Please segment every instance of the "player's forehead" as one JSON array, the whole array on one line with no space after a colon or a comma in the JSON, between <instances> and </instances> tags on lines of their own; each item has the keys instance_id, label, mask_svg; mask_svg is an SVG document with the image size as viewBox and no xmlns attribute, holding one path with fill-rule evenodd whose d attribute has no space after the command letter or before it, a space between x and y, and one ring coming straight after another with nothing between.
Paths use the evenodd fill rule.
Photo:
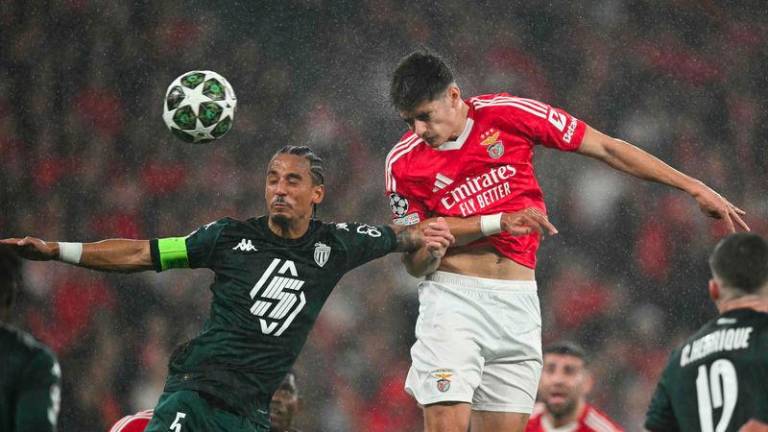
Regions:
<instances>
[{"instance_id":1,"label":"player's forehead","mask_svg":"<svg viewBox=\"0 0 768 432\"><path fill-rule=\"evenodd\" d=\"M302 177L309 176L310 172L310 164L308 160L301 156L283 153L275 155L269 163L267 169L267 175L298 175Z\"/></svg>"},{"instance_id":2,"label":"player's forehead","mask_svg":"<svg viewBox=\"0 0 768 432\"><path fill-rule=\"evenodd\" d=\"M582 358L572 355L568 354L552 353L546 353L544 356L544 363L545 367L558 367L556 366L565 367L573 367L581 369L585 366L585 362Z\"/></svg>"},{"instance_id":3,"label":"player's forehead","mask_svg":"<svg viewBox=\"0 0 768 432\"><path fill-rule=\"evenodd\" d=\"M433 100L426 100L421 102L416 105L413 109L399 112L401 118L405 119L405 120L419 117L426 114L430 114L440 108L441 96Z\"/></svg>"}]
</instances>

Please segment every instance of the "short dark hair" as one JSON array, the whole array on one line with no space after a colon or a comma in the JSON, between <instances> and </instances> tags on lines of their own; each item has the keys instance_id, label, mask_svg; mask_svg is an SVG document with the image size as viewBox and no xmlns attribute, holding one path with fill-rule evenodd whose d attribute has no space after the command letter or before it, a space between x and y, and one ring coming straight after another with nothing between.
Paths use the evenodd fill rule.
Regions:
<instances>
[{"instance_id":1,"label":"short dark hair","mask_svg":"<svg viewBox=\"0 0 768 432\"><path fill-rule=\"evenodd\" d=\"M585 350L579 345L574 342L568 341L562 341L560 342L554 343L545 347L543 351L544 354L553 354L573 356L582 360L585 364L589 364L589 359Z\"/></svg>"},{"instance_id":2,"label":"short dark hair","mask_svg":"<svg viewBox=\"0 0 768 432\"><path fill-rule=\"evenodd\" d=\"M313 150L306 146L287 145L280 149L272 158L280 154L289 154L304 157L310 164L310 173L314 185L323 185L325 178L323 163L323 160L313 152Z\"/></svg>"},{"instance_id":3,"label":"short dark hair","mask_svg":"<svg viewBox=\"0 0 768 432\"><path fill-rule=\"evenodd\" d=\"M750 294L756 292L768 282L768 243L761 236L751 233L736 233L728 236L719 242L709 258L709 265L713 275L721 280L728 287Z\"/></svg>"},{"instance_id":4,"label":"short dark hair","mask_svg":"<svg viewBox=\"0 0 768 432\"><path fill-rule=\"evenodd\" d=\"M416 51L401 59L393 74L390 89L391 102L398 111L407 112L411 111L424 102L432 101L442 94L454 80L453 74L446 62L436 55L428 52Z\"/></svg>"},{"instance_id":5,"label":"short dark hair","mask_svg":"<svg viewBox=\"0 0 768 432\"><path fill-rule=\"evenodd\" d=\"M21 260L15 252L9 247L5 245L0 245L0 307L10 307L15 300L19 288L21 284Z\"/></svg>"}]
</instances>

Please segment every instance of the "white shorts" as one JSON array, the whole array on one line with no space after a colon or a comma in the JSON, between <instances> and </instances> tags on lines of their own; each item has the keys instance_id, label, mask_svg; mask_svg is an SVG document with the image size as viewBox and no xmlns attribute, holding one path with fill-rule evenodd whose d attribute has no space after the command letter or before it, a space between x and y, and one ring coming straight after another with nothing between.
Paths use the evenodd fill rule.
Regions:
<instances>
[{"instance_id":1,"label":"white shorts","mask_svg":"<svg viewBox=\"0 0 768 432\"><path fill-rule=\"evenodd\" d=\"M416 341L411 350L412 364L406 380L405 390L422 405L444 402L471 402L473 410L530 413L533 409L542 367L541 336L541 314L535 281L518 281L487 279L437 271L419 285L419 315L416 325Z\"/></svg>"}]
</instances>

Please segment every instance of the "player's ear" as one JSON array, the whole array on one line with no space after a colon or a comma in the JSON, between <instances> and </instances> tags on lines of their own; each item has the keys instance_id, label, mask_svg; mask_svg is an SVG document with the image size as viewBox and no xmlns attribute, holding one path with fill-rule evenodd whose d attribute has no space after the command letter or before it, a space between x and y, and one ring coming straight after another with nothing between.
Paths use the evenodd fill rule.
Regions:
<instances>
[{"instance_id":1,"label":"player's ear","mask_svg":"<svg viewBox=\"0 0 768 432\"><path fill-rule=\"evenodd\" d=\"M585 373L584 394L585 396L590 394L593 388L594 384L594 378L592 373L588 370L587 370L583 373Z\"/></svg>"},{"instance_id":2,"label":"player's ear","mask_svg":"<svg viewBox=\"0 0 768 432\"><path fill-rule=\"evenodd\" d=\"M448 88L448 96L450 100L451 104L454 108L458 107L462 101L460 88L456 85L452 83Z\"/></svg>"},{"instance_id":3,"label":"player's ear","mask_svg":"<svg viewBox=\"0 0 768 432\"><path fill-rule=\"evenodd\" d=\"M716 280L713 278L709 280L708 287L709 294L711 298L714 302L717 302L721 296L720 287Z\"/></svg>"},{"instance_id":4,"label":"player's ear","mask_svg":"<svg viewBox=\"0 0 768 432\"><path fill-rule=\"evenodd\" d=\"M325 194L325 189L324 185L320 185L314 186L312 201L313 204L319 204L323 201Z\"/></svg>"}]
</instances>

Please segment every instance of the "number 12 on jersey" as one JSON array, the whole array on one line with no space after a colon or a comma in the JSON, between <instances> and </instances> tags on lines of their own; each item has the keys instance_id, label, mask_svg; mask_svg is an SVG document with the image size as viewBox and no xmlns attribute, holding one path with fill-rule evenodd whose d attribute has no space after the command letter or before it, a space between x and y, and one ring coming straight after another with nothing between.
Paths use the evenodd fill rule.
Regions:
<instances>
[{"instance_id":1,"label":"number 12 on jersey","mask_svg":"<svg viewBox=\"0 0 768 432\"><path fill-rule=\"evenodd\" d=\"M727 428L736 405L738 394L738 383L736 370L732 362L726 359L719 359L712 363L708 374L706 365L701 365L698 370L698 375L696 381L697 397L701 432L724 432ZM723 408L717 427L713 430L713 409Z\"/></svg>"}]
</instances>

